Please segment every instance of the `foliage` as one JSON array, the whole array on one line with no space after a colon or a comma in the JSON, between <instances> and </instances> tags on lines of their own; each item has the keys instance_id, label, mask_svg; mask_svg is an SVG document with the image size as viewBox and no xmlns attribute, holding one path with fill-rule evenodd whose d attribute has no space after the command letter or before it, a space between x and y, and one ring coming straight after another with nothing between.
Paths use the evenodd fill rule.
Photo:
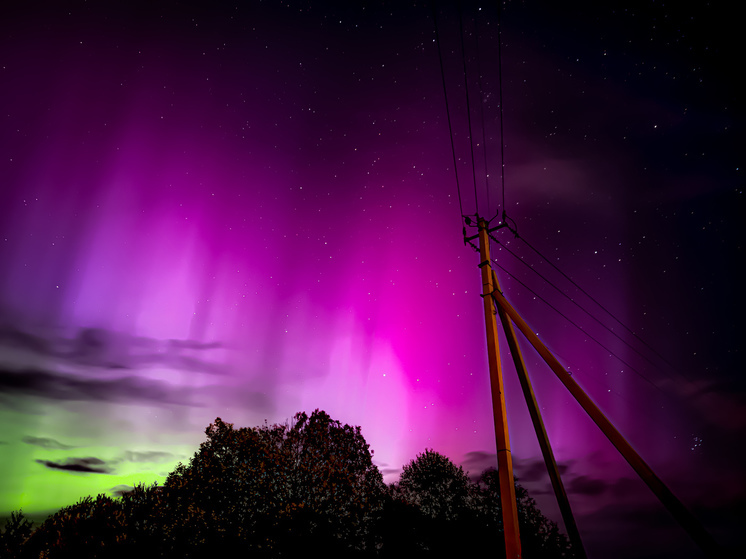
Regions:
<instances>
[{"instance_id":1,"label":"foliage","mask_svg":"<svg viewBox=\"0 0 746 559\"><path fill-rule=\"evenodd\" d=\"M557 524L543 515L536 505L535 501L522 486L516 483L515 487L520 537L521 537L522 553L525 557L554 559L574 557L567 537L559 531ZM491 529L498 529L502 534L499 477L496 469L490 468L482 473L478 482L481 516L486 525Z\"/></svg>"},{"instance_id":2,"label":"foliage","mask_svg":"<svg viewBox=\"0 0 746 559\"><path fill-rule=\"evenodd\" d=\"M318 410L310 415L298 413L292 424L237 429L219 418L206 429L207 439L187 465L181 464L169 475L164 486L137 486L118 501L103 495L89 497L50 516L29 538L30 529L15 512L1 538L8 557L125 557L135 553L143 557L211 557L221 552L243 550L259 556L292 556L310 548L325 549L325 555L350 556L376 552L376 525L382 514L386 488L359 427L344 425Z\"/></svg>"},{"instance_id":3,"label":"foliage","mask_svg":"<svg viewBox=\"0 0 746 559\"><path fill-rule=\"evenodd\" d=\"M472 483L465 472L446 457L432 450L426 450L404 467L398 484L391 487L392 498L399 503L397 507L390 506L390 514L398 516L399 522L406 523L407 529L387 533L390 540L400 545L404 539L409 538L410 553L429 556L438 555L504 555L502 516L498 475L495 469L485 470L477 483ZM563 558L572 556L567 538L559 532L557 525L543 515L525 489L516 483L517 504L523 556L535 558Z\"/></svg>"},{"instance_id":4,"label":"foliage","mask_svg":"<svg viewBox=\"0 0 746 559\"><path fill-rule=\"evenodd\" d=\"M15 550L19 550L31 534L32 530L32 523L26 519L21 510L11 513L11 517L7 519L4 527L0 532L0 557L6 557L10 559L16 556Z\"/></svg>"},{"instance_id":5,"label":"foliage","mask_svg":"<svg viewBox=\"0 0 746 559\"><path fill-rule=\"evenodd\" d=\"M188 465L181 464L168 476L162 496L169 519L166 541L173 542L169 552L184 554L200 549L245 548L264 554L291 554L312 546L323 546L329 553L348 554L375 550L374 525L382 510L385 486L359 427L352 427L331 419L325 412L316 410L310 417L304 413L296 414L293 425L236 429L219 418L206 429L207 439Z\"/></svg>"},{"instance_id":6,"label":"foliage","mask_svg":"<svg viewBox=\"0 0 746 559\"><path fill-rule=\"evenodd\" d=\"M435 557L503 554L498 480L495 470L485 471L478 483L472 483L463 469L433 450L426 450L404 467L399 482L386 488L359 427L345 426L318 409L310 415L298 413L290 424L237 429L218 418L205 431L207 437L188 464L179 464L162 485L138 486L117 500L103 495L88 497L51 515L34 533L20 512L13 514L0 534L0 556L16 559L77 557L88 558L214 557L229 553L262 557L294 557L321 551L325 557ZM554 523L545 518L523 488L516 486L524 556L537 558L571 557L567 540Z\"/></svg>"},{"instance_id":7,"label":"foliage","mask_svg":"<svg viewBox=\"0 0 746 559\"><path fill-rule=\"evenodd\" d=\"M470 481L462 467L458 467L448 458L430 449L426 449L424 453L419 454L416 459L404 466L397 488L400 498L409 504L418 507L424 515L434 518L443 519L447 521L456 520L471 508Z\"/></svg>"},{"instance_id":8,"label":"foliage","mask_svg":"<svg viewBox=\"0 0 746 559\"><path fill-rule=\"evenodd\" d=\"M42 557L51 559L71 557L102 558L110 558L125 557L121 545L125 542L127 519L123 513L120 503L104 495L99 495L95 498L87 497L71 506L63 508L48 518L31 536L23 547L23 553L18 557Z\"/></svg>"},{"instance_id":9,"label":"foliage","mask_svg":"<svg viewBox=\"0 0 746 559\"><path fill-rule=\"evenodd\" d=\"M472 484L462 467L458 467L448 458L430 449L426 450L404 466L398 483L391 486L392 498L398 503L398 507L390 507L392 515L399 515L398 524L405 527L389 535L388 555L401 556L398 552L401 547L409 548L409 553L421 556L472 556L487 552L494 556L488 544L497 547L494 537L484 538L483 527L478 521L476 485Z\"/></svg>"}]
</instances>

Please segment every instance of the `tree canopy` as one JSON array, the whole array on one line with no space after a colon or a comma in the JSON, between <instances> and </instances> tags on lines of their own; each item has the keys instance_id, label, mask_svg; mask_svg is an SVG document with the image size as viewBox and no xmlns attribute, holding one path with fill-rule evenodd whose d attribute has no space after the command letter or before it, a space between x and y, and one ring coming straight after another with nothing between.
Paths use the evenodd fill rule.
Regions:
<instances>
[{"instance_id":1,"label":"tree canopy","mask_svg":"<svg viewBox=\"0 0 746 559\"><path fill-rule=\"evenodd\" d=\"M168 477L162 492L175 532L173 540L183 547L183 552L203 547L214 550L216 546L246 546L262 553L287 553L312 545L322 545L331 552L359 553L373 548L373 525L382 507L386 489L381 474L372 462L372 455L359 427L352 427L331 419L325 412L317 410L309 416L305 413L296 414L292 424L237 429L219 418L206 429L207 438L188 465L180 464Z\"/></svg>"},{"instance_id":2,"label":"tree canopy","mask_svg":"<svg viewBox=\"0 0 746 559\"><path fill-rule=\"evenodd\" d=\"M428 448L404 467L399 482L386 487L359 427L342 424L318 409L310 415L299 413L287 424L238 429L218 418L205 429L206 438L187 465L180 463L168 476L164 485L140 485L116 499L103 495L87 498L52 515L34 532L21 513L14 513L0 534L0 557L20 558L107 557L162 557L199 558L239 552L258 557L298 557L311 551L332 557L440 557L488 552L499 557L503 552L499 500L499 485L494 471L487 470L476 484L448 458ZM570 545L554 524L541 514L528 494L518 486L521 532L526 557L571 557Z\"/></svg>"},{"instance_id":3,"label":"tree canopy","mask_svg":"<svg viewBox=\"0 0 746 559\"><path fill-rule=\"evenodd\" d=\"M447 457L428 448L403 467L399 482L391 487L392 497L400 502L395 514L399 516L399 525L404 524L408 527L400 530L397 539L406 541L414 548L409 551L422 555L477 555L504 556L504 547L499 482L496 469L485 470L476 483L471 482L467 474ZM567 537L560 533L556 524L543 515L525 489L516 483L516 491L523 556L534 558L554 558L573 557Z\"/></svg>"},{"instance_id":4,"label":"tree canopy","mask_svg":"<svg viewBox=\"0 0 746 559\"><path fill-rule=\"evenodd\" d=\"M403 467L398 486L398 492L404 501L419 508L422 513L433 518L441 518L447 521L456 520L465 514L471 507L473 503L470 487L471 483L462 467L458 467L448 458L428 448L416 458Z\"/></svg>"}]
</instances>

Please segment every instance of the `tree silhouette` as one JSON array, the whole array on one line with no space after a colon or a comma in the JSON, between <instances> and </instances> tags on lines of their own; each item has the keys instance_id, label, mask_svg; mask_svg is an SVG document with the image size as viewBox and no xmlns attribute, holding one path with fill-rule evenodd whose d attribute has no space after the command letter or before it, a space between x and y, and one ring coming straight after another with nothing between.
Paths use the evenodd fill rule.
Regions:
<instances>
[{"instance_id":1,"label":"tree silhouette","mask_svg":"<svg viewBox=\"0 0 746 559\"><path fill-rule=\"evenodd\" d=\"M87 497L75 504L61 509L47 519L28 539L18 557L43 557L51 559L74 557L97 558L114 558L125 557L124 544L126 540L128 518L123 513L120 503L104 495L99 495L95 498Z\"/></svg>"},{"instance_id":2,"label":"tree silhouette","mask_svg":"<svg viewBox=\"0 0 746 559\"><path fill-rule=\"evenodd\" d=\"M572 549L566 536L560 532L557 524L543 515L537 506L535 501L521 485L515 483L520 535L523 556L543 559L566 558L573 557ZM489 531L499 531L502 539L502 516L500 500L500 491L498 471L491 467L483 472L478 482L478 504L481 520Z\"/></svg>"},{"instance_id":3,"label":"tree silhouette","mask_svg":"<svg viewBox=\"0 0 746 559\"><path fill-rule=\"evenodd\" d=\"M32 523L26 519L21 510L12 512L10 517L6 521L4 528L0 530L0 557L11 559L16 557L16 551L20 549L32 532Z\"/></svg>"},{"instance_id":4,"label":"tree silhouette","mask_svg":"<svg viewBox=\"0 0 746 559\"><path fill-rule=\"evenodd\" d=\"M443 519L448 521L457 519L471 509L470 481L462 467L458 467L448 458L430 449L427 449L403 467L399 482L395 487L403 500L409 504L417 506L425 516Z\"/></svg>"},{"instance_id":5,"label":"tree silhouette","mask_svg":"<svg viewBox=\"0 0 746 559\"><path fill-rule=\"evenodd\" d=\"M390 505L390 515L397 518L388 521L388 541L422 556L465 555L487 554L499 557L504 556L504 545L498 476L495 469L487 469L476 483L472 483L465 472L445 456L428 449L404 466L399 483L391 486L391 497L398 506ZM567 538L559 532L557 525L543 515L525 489L516 483L516 491L523 556L535 558L563 558L572 556Z\"/></svg>"},{"instance_id":6,"label":"tree silhouette","mask_svg":"<svg viewBox=\"0 0 746 559\"><path fill-rule=\"evenodd\" d=\"M398 483L391 486L392 499L400 504L396 507L391 507L393 513L400 517L396 524L406 527L389 535L389 540L395 540L399 546L412 549L419 556L459 556L480 554L490 542L483 537L482 525L478 521L478 491L461 467L456 465L447 457L430 449L426 450L404 466Z\"/></svg>"},{"instance_id":7,"label":"tree silhouette","mask_svg":"<svg viewBox=\"0 0 746 559\"><path fill-rule=\"evenodd\" d=\"M168 477L163 490L163 499L172 523L168 538L174 545L173 552L206 548L213 554L217 548L247 548L262 553L289 553L319 546L331 555L371 552L375 549L375 525L382 512L385 487L380 473L372 463L372 455L358 427L352 427L331 419L325 412L317 410L309 416L303 412L295 415L293 424L236 429L219 418L206 429L207 439L188 465L180 464Z\"/></svg>"},{"instance_id":8,"label":"tree silhouette","mask_svg":"<svg viewBox=\"0 0 746 559\"><path fill-rule=\"evenodd\" d=\"M359 428L341 424L319 409L310 414L298 413L289 424L237 429L218 418L205 431L207 437L188 464L179 464L162 485L138 486L117 500L103 495L88 497L51 515L34 533L20 512L13 514L0 535L0 557L24 558L153 558L158 557L191 558L214 557L229 553L269 558L302 556L312 552L328 557L431 557L489 555L500 557L504 553L501 532L499 485L495 470L485 471L478 484L470 481L463 469L433 450L427 450L403 467L400 481L387 488ZM519 518L525 556L535 558L571 557L567 541L554 524L543 516L524 489L517 485Z\"/></svg>"}]
</instances>

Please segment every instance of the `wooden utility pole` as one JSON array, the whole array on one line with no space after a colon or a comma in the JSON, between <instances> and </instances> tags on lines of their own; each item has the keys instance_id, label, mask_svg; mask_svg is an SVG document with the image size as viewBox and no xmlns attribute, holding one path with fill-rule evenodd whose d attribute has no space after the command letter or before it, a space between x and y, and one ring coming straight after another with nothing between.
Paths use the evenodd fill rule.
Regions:
<instances>
[{"instance_id":1,"label":"wooden utility pole","mask_svg":"<svg viewBox=\"0 0 746 559\"><path fill-rule=\"evenodd\" d=\"M496 315L499 314L544 458L575 553L580 557L586 556L559 473L517 341L513 324L519 329L581 406L663 504L709 558L721 557L723 551L704 527L658 477L575 381L506 299L500 290L496 275L491 265L488 221L478 217L478 235L464 238L467 243L479 238L480 265L482 281L494 423L497 452L502 514L507 559L521 559L521 551L511 454L507 426L507 418L498 344ZM471 224L470 218L466 218L467 225Z\"/></svg>"},{"instance_id":2,"label":"wooden utility pole","mask_svg":"<svg viewBox=\"0 0 746 559\"><path fill-rule=\"evenodd\" d=\"M478 218L480 262L486 327L489 368L497 455L501 505L506 553L506 559L518 559L522 557L518 522L512 459L509 440L507 418L499 351L495 301L493 297L494 288L489 246L488 223L482 218Z\"/></svg>"},{"instance_id":3,"label":"wooden utility pole","mask_svg":"<svg viewBox=\"0 0 746 559\"><path fill-rule=\"evenodd\" d=\"M559 379L615 447L674 517L706 554L708 558L722 557L722 550L704 527L660 479L575 381L517 312L499 291L495 291L493 295L497 304L511 319ZM480 241L482 230L480 221Z\"/></svg>"},{"instance_id":4,"label":"wooden utility pole","mask_svg":"<svg viewBox=\"0 0 746 559\"><path fill-rule=\"evenodd\" d=\"M504 309L499 304L497 309L508 344L525 398L529 412L561 513L572 547L576 559L585 559L586 555L582 541L553 453L540 411L517 339L513 325ZM493 287L501 293L496 273L492 269L493 279Z\"/></svg>"}]
</instances>

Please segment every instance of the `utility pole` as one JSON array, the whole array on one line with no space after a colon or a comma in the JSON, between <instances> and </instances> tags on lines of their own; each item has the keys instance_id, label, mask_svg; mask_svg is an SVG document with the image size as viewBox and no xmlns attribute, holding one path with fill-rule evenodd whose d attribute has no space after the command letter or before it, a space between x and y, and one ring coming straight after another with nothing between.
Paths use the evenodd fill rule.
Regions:
<instances>
[{"instance_id":1,"label":"utility pole","mask_svg":"<svg viewBox=\"0 0 746 559\"><path fill-rule=\"evenodd\" d=\"M500 317L503 329L515 366L539 444L558 503L568 536L576 559L586 559L586 554L559 471L536 399L512 323L504 309L499 304L497 310ZM496 273L492 269L493 279L493 287L501 293Z\"/></svg>"},{"instance_id":2,"label":"utility pole","mask_svg":"<svg viewBox=\"0 0 746 559\"><path fill-rule=\"evenodd\" d=\"M723 557L723 551L699 521L671 491L614 426L576 382L500 292L496 291L493 295L496 303L501 309L515 324L567 389L620 453L684 529L705 553L708 558ZM482 230L480 221L480 241Z\"/></svg>"},{"instance_id":3,"label":"utility pole","mask_svg":"<svg viewBox=\"0 0 746 559\"><path fill-rule=\"evenodd\" d=\"M482 282L490 378L497 455L501 505L506 554L506 559L518 559L522 558L518 521L512 459L509 440L505 399L498 344L498 334L496 318L497 313L493 293L496 288L493 282L489 244L488 222L478 217L480 264Z\"/></svg>"}]
</instances>

